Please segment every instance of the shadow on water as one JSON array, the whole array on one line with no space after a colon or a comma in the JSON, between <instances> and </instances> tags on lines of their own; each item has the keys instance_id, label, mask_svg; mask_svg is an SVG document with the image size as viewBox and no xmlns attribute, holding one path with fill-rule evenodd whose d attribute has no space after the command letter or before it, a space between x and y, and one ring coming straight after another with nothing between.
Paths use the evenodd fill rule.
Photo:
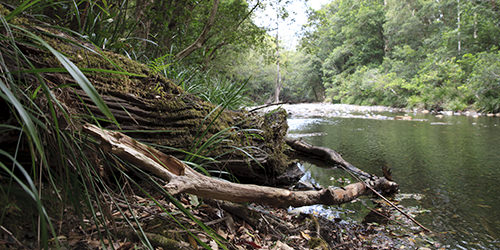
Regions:
<instances>
[{"instance_id":1,"label":"shadow on water","mask_svg":"<svg viewBox=\"0 0 500 250\"><path fill-rule=\"evenodd\" d=\"M364 171L381 175L381 166L385 165L392 168L394 178L400 185L402 194L421 194L423 198L418 200L406 199L400 204L431 212L418 214L417 219L439 235L439 239L446 245L453 249L500 249L500 187L499 183L500 173L500 117L483 117L475 118L463 116L447 116L440 118L430 115L412 115L414 120L338 118L289 119L290 136L302 138L313 145L330 147L342 154L343 158ZM311 207L313 212L332 218L352 218L360 222L368 211L369 204L360 202L347 205L341 209L324 209L320 207ZM339 185L344 175L338 170L328 170L305 164L308 175L304 178L309 178L324 186ZM394 113L386 113L382 117L396 116Z\"/></svg>"}]
</instances>

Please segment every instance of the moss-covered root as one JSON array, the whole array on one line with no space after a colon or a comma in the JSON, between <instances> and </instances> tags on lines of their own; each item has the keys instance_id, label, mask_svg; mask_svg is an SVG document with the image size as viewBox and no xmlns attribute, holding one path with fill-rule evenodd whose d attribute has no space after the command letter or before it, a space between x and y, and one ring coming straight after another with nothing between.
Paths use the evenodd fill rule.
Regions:
<instances>
[{"instance_id":1,"label":"moss-covered root","mask_svg":"<svg viewBox=\"0 0 500 250\"><path fill-rule=\"evenodd\" d=\"M158 234L150 233L146 233L146 235L151 243L154 247L162 247L163 249L170 250L191 249L188 244L184 242L180 242L173 239L168 238Z\"/></svg>"},{"instance_id":2,"label":"moss-covered root","mask_svg":"<svg viewBox=\"0 0 500 250\"><path fill-rule=\"evenodd\" d=\"M172 239L162 235L156 233L152 233L146 232L145 234L149 241L153 247L161 247L162 249L169 250L171 250L192 249L188 243ZM126 237L135 241L139 241L140 240L137 233L131 230L124 229L121 233L119 233L121 236Z\"/></svg>"}]
</instances>

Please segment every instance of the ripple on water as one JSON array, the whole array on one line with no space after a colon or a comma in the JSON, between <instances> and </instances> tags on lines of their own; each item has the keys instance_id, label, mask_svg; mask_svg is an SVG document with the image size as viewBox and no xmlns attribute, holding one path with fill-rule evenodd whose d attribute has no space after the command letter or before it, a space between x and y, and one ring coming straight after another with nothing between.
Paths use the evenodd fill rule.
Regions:
<instances>
[{"instance_id":1,"label":"ripple on water","mask_svg":"<svg viewBox=\"0 0 500 250\"><path fill-rule=\"evenodd\" d=\"M305 128L310 125L314 124L318 124L321 123L322 119L314 118L296 118L292 119L289 119L287 120L289 128L289 131L298 130L304 129Z\"/></svg>"},{"instance_id":2,"label":"ripple on water","mask_svg":"<svg viewBox=\"0 0 500 250\"><path fill-rule=\"evenodd\" d=\"M321 136L325 136L328 134L320 132L315 132L317 133L291 133L287 134L288 137L293 138L297 138L310 137Z\"/></svg>"},{"instance_id":3,"label":"ripple on water","mask_svg":"<svg viewBox=\"0 0 500 250\"><path fill-rule=\"evenodd\" d=\"M500 215L498 211L500 190L498 183L500 155L497 150L500 143L500 118L492 117L444 116L440 118L430 114L407 114L412 117L412 121L392 119L398 114L368 112L370 113L353 115L368 117L385 114L389 119L361 119L320 117L298 117L290 119L290 128L296 136L302 136L313 145L333 148L343 155L344 159L367 172L378 173L380 164L391 166L403 193L397 197L402 200L400 204L412 210L420 222L439 233L435 239L446 248L457 249L499 249ZM363 216L369 212L358 203L323 209L332 211L322 211L320 206L300 208L301 211L330 217L363 220ZM340 173L307 165L305 177L313 183L319 183L324 186L338 185L331 180L333 175L337 180ZM354 215L348 211L358 211ZM416 123L415 120L428 122Z\"/></svg>"}]
</instances>

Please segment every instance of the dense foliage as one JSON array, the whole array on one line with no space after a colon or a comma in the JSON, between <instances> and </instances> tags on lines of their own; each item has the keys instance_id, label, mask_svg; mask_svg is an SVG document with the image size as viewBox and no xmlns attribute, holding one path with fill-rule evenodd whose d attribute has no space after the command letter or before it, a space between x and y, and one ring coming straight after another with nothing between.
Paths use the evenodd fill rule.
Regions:
<instances>
[{"instance_id":1,"label":"dense foliage","mask_svg":"<svg viewBox=\"0 0 500 250\"><path fill-rule=\"evenodd\" d=\"M307 69L308 80L303 80L303 84L320 83L325 87L327 100L334 102L375 105L405 106L438 110L442 109L455 110L475 109L490 112L500 112L500 54L498 41L500 41L500 5L495 1L470 1L450 0L438 1L416 0L407 1L389 0L335 0L321 9L311 13L301 45L301 50L308 55L309 62L313 67Z\"/></svg>"},{"instance_id":2,"label":"dense foliage","mask_svg":"<svg viewBox=\"0 0 500 250\"><path fill-rule=\"evenodd\" d=\"M248 101L243 97L244 89L239 88L246 84L246 79L230 77L223 69L228 62L226 58L238 57L250 48L257 48L263 45L266 37L265 29L256 26L251 18L256 10L263 7L263 3L259 1L233 0L195 1L175 1L116 0L100 1L86 0L82 1L48 0L25 1L23 11L43 22L73 34L95 45L103 50L110 50L155 67L154 69L176 82L187 91L197 94L209 101L220 104L232 94L237 92L236 102L227 107L235 109ZM19 1L9 0L2 2L13 9L20 5ZM210 93L201 93L200 89L208 89Z\"/></svg>"},{"instance_id":3,"label":"dense foliage","mask_svg":"<svg viewBox=\"0 0 500 250\"><path fill-rule=\"evenodd\" d=\"M182 88L220 106L213 111L216 118L221 114L219 107L237 109L249 100L264 102L272 100L279 66L282 85L281 100L297 102L324 101L371 105L375 104L456 110L474 109L500 113L500 8L496 1L424 0L335 0L318 11L311 11L300 46L296 51L287 51L252 20L253 11L267 5L279 9L289 1L214 0L210 1L179 0L0 0L0 128L1 136L0 160L0 224L15 223L22 219L33 220L12 233L17 235L30 228L37 236L31 247L59 246L58 233L64 220L73 227L65 212L79 214L91 212L88 226L102 227L98 239L103 248L111 247L108 240L117 237L109 230L110 212L106 208L115 203L130 205L123 190L139 184L119 167L114 182L102 179L100 169L95 169L95 158L108 159L101 162L103 166L122 166L118 159L109 159L105 152L94 150L90 156L84 153L94 142L69 129L73 119L56 96L62 88L81 88L105 117L97 119L91 112L81 117L97 122L118 123L86 75L110 73L135 78L143 74L127 72L103 52L111 50L148 65L151 72L162 74ZM70 58L47 41L51 39L62 39L70 46L80 46L66 34L88 43L80 45L113 65L113 70L98 68L80 68L76 65L89 58ZM229 126L202 144L200 138L206 135L207 128L199 133L188 159L203 158L201 154L238 131ZM223 248L218 236L184 209L176 199L167 195L170 201ZM147 249L153 247L137 222L138 214L131 214L126 222L130 228L140 227L135 233ZM54 58L55 67L48 68L40 62L34 52ZM52 81L48 75L71 74L72 81ZM162 190L160 185L148 176L156 189ZM193 235L202 247L210 248ZM117 201L114 197L117 191L122 192ZM55 221L62 222L56 231ZM162 86L158 85L154 88L160 93ZM55 29L65 36L54 35ZM244 148L231 148L245 153ZM22 204L17 201L26 201L34 204ZM145 190L143 196L152 197ZM286 12L276 16L287 17ZM23 208L31 208L27 214ZM29 56L23 51L31 51Z\"/></svg>"},{"instance_id":4,"label":"dense foliage","mask_svg":"<svg viewBox=\"0 0 500 250\"><path fill-rule=\"evenodd\" d=\"M335 0L317 11L310 10L309 21L304 27L304 35L297 50L287 51L280 47L280 57L276 56L277 46L276 39L266 34L266 30L255 25L252 18L255 11L276 1L246 1L242 0L206 1L155 1L133 0L107 1L55 1L45 0L25 9L44 21L72 30L103 49L112 50L153 66L185 89L213 102L220 103L235 91L239 91L237 101L229 107L236 108L250 100L261 103L272 100L277 76L276 61L280 61L282 89L280 100L296 102L323 101L359 104L457 110L473 109L490 112L500 112L500 59L498 45L500 38L500 7L496 1L473 1L449 0L439 1L417 0L406 1L386 0ZM278 1L277 5L286 6L287 1Z\"/></svg>"},{"instance_id":5,"label":"dense foliage","mask_svg":"<svg viewBox=\"0 0 500 250\"><path fill-rule=\"evenodd\" d=\"M189 240L206 249L213 249L184 225L188 224L204 232L216 245L214 249L227 249L225 240L195 217L175 198L171 196L153 176L135 171L126 173L123 168L134 166L99 149L95 140L80 131L81 122L90 121L97 124L113 124L120 128L120 124L94 86L99 81L126 85L132 81L137 82L157 72L165 75L183 88L219 105L204 118L190 150L171 148L190 156L190 164L198 169L203 170L198 158L208 161L216 160L202 155L234 134L246 131L228 127L213 135L208 133L225 108L238 108L245 100L242 94L246 81L234 84L230 79L219 74L211 74L209 69L220 51L239 51L263 37L264 31L253 24L249 18L257 5L249 6L245 0L213 1L197 1L85 0L81 1L63 0L7 0L0 3L0 145L0 237L2 247L28 249L90 248L89 244L94 244L95 248L128 248L153 249L155 237L145 231L139 213L143 208L139 206L134 193L147 198L149 203L171 219L171 228L179 228L189 235ZM85 106L88 112L77 112L63 102L73 97L64 93L77 96L75 105ZM149 68L108 51L110 50L148 64ZM252 157L243 147L233 147L222 153L237 151ZM136 247L121 241L121 237L138 239ZM162 95L162 82L158 80L154 91ZM149 133L154 131L124 129L125 132ZM161 193L165 200L154 198L150 191ZM165 204L173 204L177 212L172 214ZM189 224L178 220L181 215L188 219ZM126 107L117 104L133 119ZM149 184L147 190L140 185L142 181ZM77 241L65 240L76 235ZM245 139L251 140L253 129ZM86 234L88 228L96 233ZM125 236L129 229L133 236ZM160 134L168 131L153 130ZM75 93L82 90L83 96Z\"/></svg>"}]
</instances>

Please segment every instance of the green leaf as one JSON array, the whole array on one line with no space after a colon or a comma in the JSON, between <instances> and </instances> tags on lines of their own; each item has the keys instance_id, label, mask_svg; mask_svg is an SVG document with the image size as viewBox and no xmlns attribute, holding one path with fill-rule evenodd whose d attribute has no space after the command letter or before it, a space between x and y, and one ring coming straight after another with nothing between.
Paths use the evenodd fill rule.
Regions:
<instances>
[{"instance_id":1,"label":"green leaf","mask_svg":"<svg viewBox=\"0 0 500 250\"><path fill-rule=\"evenodd\" d=\"M6 100L12 104L20 116L22 120L27 133L30 138L34 143L40 155L43 157L44 153L44 148L37 130L34 123L29 114L24 107L3 81L0 78L0 89L5 95Z\"/></svg>"},{"instance_id":2,"label":"green leaf","mask_svg":"<svg viewBox=\"0 0 500 250\"><path fill-rule=\"evenodd\" d=\"M143 78L148 76L141 74L137 74L124 71L118 71L105 69L93 68L78 68L83 72L104 73L108 73L113 74L122 75L134 77L141 77ZM70 72L65 68L37 68L35 69L23 70L20 72L25 73L59 73Z\"/></svg>"}]
</instances>

